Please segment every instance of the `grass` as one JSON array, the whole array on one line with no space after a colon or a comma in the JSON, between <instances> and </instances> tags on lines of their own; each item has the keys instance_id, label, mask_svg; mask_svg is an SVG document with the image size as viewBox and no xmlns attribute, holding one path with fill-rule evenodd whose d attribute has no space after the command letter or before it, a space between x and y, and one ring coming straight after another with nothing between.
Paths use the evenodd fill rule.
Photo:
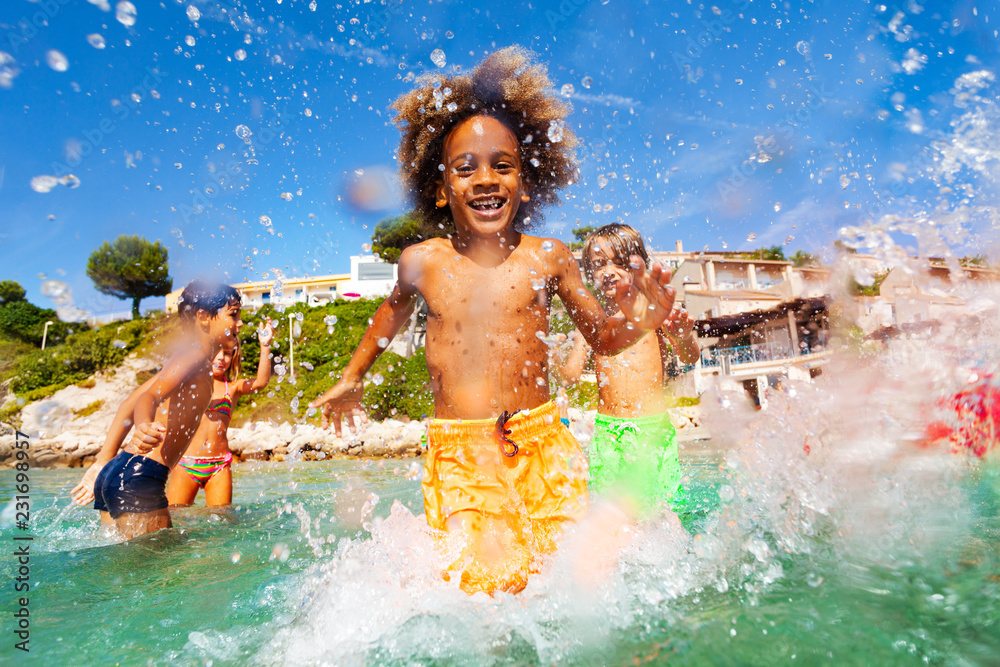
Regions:
<instances>
[{"instance_id":1,"label":"grass","mask_svg":"<svg viewBox=\"0 0 1000 667\"><path fill-rule=\"evenodd\" d=\"M79 418L83 418L95 413L96 411L100 409L104 402L103 400L97 400L78 410L74 410L75 419Z\"/></svg>"}]
</instances>

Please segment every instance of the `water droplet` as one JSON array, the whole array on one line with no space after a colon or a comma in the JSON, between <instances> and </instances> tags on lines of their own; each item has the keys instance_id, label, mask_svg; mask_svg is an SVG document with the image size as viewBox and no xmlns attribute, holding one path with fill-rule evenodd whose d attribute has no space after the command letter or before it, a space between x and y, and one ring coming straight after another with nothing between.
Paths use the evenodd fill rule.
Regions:
<instances>
[{"instance_id":1,"label":"water droplet","mask_svg":"<svg viewBox=\"0 0 1000 667\"><path fill-rule=\"evenodd\" d=\"M735 496L735 492L731 486L727 484L723 484L718 491L719 496L722 501L727 503L732 501Z\"/></svg>"},{"instance_id":2,"label":"water droplet","mask_svg":"<svg viewBox=\"0 0 1000 667\"><path fill-rule=\"evenodd\" d=\"M749 233L746 238L747 242L753 242L756 238L756 233Z\"/></svg>"},{"instance_id":3,"label":"water droplet","mask_svg":"<svg viewBox=\"0 0 1000 667\"><path fill-rule=\"evenodd\" d=\"M455 112L459 106L455 103L453 102L448 104L446 108L450 112Z\"/></svg>"},{"instance_id":4,"label":"water droplet","mask_svg":"<svg viewBox=\"0 0 1000 667\"><path fill-rule=\"evenodd\" d=\"M137 17L137 11L133 3L126 0L117 3L116 8L116 20L126 27L131 27L136 23Z\"/></svg>"},{"instance_id":5,"label":"water droplet","mask_svg":"<svg viewBox=\"0 0 1000 667\"><path fill-rule=\"evenodd\" d=\"M272 227L272 222L268 215L262 215L259 218L259 223L265 227Z\"/></svg>"},{"instance_id":6,"label":"water droplet","mask_svg":"<svg viewBox=\"0 0 1000 667\"><path fill-rule=\"evenodd\" d=\"M240 552L237 552L233 553L230 559L233 564L236 564L240 562L241 556Z\"/></svg>"},{"instance_id":7,"label":"water droplet","mask_svg":"<svg viewBox=\"0 0 1000 667\"><path fill-rule=\"evenodd\" d=\"M274 545L269 561L277 559L279 562L283 563L287 561L290 555L290 551L287 545L283 543L278 543Z\"/></svg>"},{"instance_id":8,"label":"water droplet","mask_svg":"<svg viewBox=\"0 0 1000 667\"><path fill-rule=\"evenodd\" d=\"M782 205L780 202L776 202L774 205L774 210L775 212L779 212L781 209Z\"/></svg>"},{"instance_id":9,"label":"water droplet","mask_svg":"<svg viewBox=\"0 0 1000 667\"><path fill-rule=\"evenodd\" d=\"M574 94L575 90L574 85L567 83L562 86L560 90L560 94L565 97L570 97Z\"/></svg>"},{"instance_id":10,"label":"water droplet","mask_svg":"<svg viewBox=\"0 0 1000 667\"><path fill-rule=\"evenodd\" d=\"M91 46L97 49L103 49L107 46L104 37L100 34L94 33L87 35L86 39Z\"/></svg>"},{"instance_id":11,"label":"water droplet","mask_svg":"<svg viewBox=\"0 0 1000 667\"><path fill-rule=\"evenodd\" d=\"M195 38L191 35L187 35L185 38L185 43L189 46L195 46L196 42Z\"/></svg>"},{"instance_id":12,"label":"water droplet","mask_svg":"<svg viewBox=\"0 0 1000 667\"><path fill-rule=\"evenodd\" d=\"M383 376L379 373L375 373L372 378L372 382L377 386L383 385L384 381Z\"/></svg>"},{"instance_id":13,"label":"water droplet","mask_svg":"<svg viewBox=\"0 0 1000 667\"><path fill-rule=\"evenodd\" d=\"M245 125L241 124L236 126L235 131L236 135L245 142L250 143L250 138L252 134L251 130Z\"/></svg>"},{"instance_id":14,"label":"water droplet","mask_svg":"<svg viewBox=\"0 0 1000 667\"><path fill-rule=\"evenodd\" d=\"M449 30L450 31L446 31L445 34L446 39L452 39L454 38L454 34L453 32Z\"/></svg>"},{"instance_id":15,"label":"water droplet","mask_svg":"<svg viewBox=\"0 0 1000 667\"><path fill-rule=\"evenodd\" d=\"M198 21L201 17L201 13L199 9L193 5L189 5L187 8L186 13L189 19L194 22Z\"/></svg>"},{"instance_id":16,"label":"water droplet","mask_svg":"<svg viewBox=\"0 0 1000 667\"><path fill-rule=\"evenodd\" d=\"M564 132L564 123L560 120L551 120L547 131L547 135L550 141L554 143L558 143L562 140Z\"/></svg>"},{"instance_id":17,"label":"water droplet","mask_svg":"<svg viewBox=\"0 0 1000 667\"><path fill-rule=\"evenodd\" d=\"M809 57L811 51L810 46L807 42L803 41L799 41L796 45L797 52L804 56Z\"/></svg>"},{"instance_id":18,"label":"water droplet","mask_svg":"<svg viewBox=\"0 0 1000 667\"><path fill-rule=\"evenodd\" d=\"M66 56L59 51L53 49L46 52L46 61L49 67L55 71L60 72L64 72L68 70L69 64Z\"/></svg>"},{"instance_id":19,"label":"water droplet","mask_svg":"<svg viewBox=\"0 0 1000 667\"><path fill-rule=\"evenodd\" d=\"M390 340L386 337L381 337L377 340L377 344L379 348L384 349L388 347Z\"/></svg>"},{"instance_id":20,"label":"water droplet","mask_svg":"<svg viewBox=\"0 0 1000 667\"><path fill-rule=\"evenodd\" d=\"M543 251L550 252L554 249L554 243L550 240L544 240L541 245Z\"/></svg>"},{"instance_id":21,"label":"water droplet","mask_svg":"<svg viewBox=\"0 0 1000 667\"><path fill-rule=\"evenodd\" d=\"M306 108L303 113L304 113L305 116L310 117L314 114L310 108Z\"/></svg>"},{"instance_id":22,"label":"water droplet","mask_svg":"<svg viewBox=\"0 0 1000 667\"><path fill-rule=\"evenodd\" d=\"M842 174L839 179L842 189L846 189L850 186L851 181L850 177L845 174Z\"/></svg>"},{"instance_id":23,"label":"water droplet","mask_svg":"<svg viewBox=\"0 0 1000 667\"><path fill-rule=\"evenodd\" d=\"M447 62L445 54L442 49L436 49L432 51L430 57L431 61L439 68L442 68L446 66Z\"/></svg>"},{"instance_id":24,"label":"water droplet","mask_svg":"<svg viewBox=\"0 0 1000 667\"><path fill-rule=\"evenodd\" d=\"M242 61L246 59L247 55L246 51L241 48L235 52L234 56L237 61Z\"/></svg>"},{"instance_id":25,"label":"water droplet","mask_svg":"<svg viewBox=\"0 0 1000 667\"><path fill-rule=\"evenodd\" d=\"M33 190L39 193L48 193L59 184L59 179L53 176L47 175L42 175L31 178L30 186Z\"/></svg>"},{"instance_id":26,"label":"water droplet","mask_svg":"<svg viewBox=\"0 0 1000 667\"><path fill-rule=\"evenodd\" d=\"M593 83L593 79L589 76L586 76L581 79L581 85L586 89L590 89Z\"/></svg>"},{"instance_id":27,"label":"water droplet","mask_svg":"<svg viewBox=\"0 0 1000 667\"><path fill-rule=\"evenodd\" d=\"M609 181L605 175L602 174L598 176L597 181L600 188L603 189L608 185Z\"/></svg>"},{"instance_id":28,"label":"water droplet","mask_svg":"<svg viewBox=\"0 0 1000 667\"><path fill-rule=\"evenodd\" d=\"M285 192L281 193L280 198L286 201L292 201L294 195L290 192Z\"/></svg>"},{"instance_id":29,"label":"water droplet","mask_svg":"<svg viewBox=\"0 0 1000 667\"><path fill-rule=\"evenodd\" d=\"M117 339L116 339L111 342L112 346L118 349L123 349L128 346L127 345L124 341Z\"/></svg>"}]
</instances>

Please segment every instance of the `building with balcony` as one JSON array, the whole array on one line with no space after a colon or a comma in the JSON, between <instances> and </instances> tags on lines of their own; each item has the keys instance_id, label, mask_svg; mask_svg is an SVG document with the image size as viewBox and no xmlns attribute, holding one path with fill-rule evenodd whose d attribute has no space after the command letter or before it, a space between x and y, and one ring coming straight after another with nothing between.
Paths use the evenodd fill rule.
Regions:
<instances>
[{"instance_id":1,"label":"building with balcony","mask_svg":"<svg viewBox=\"0 0 1000 667\"><path fill-rule=\"evenodd\" d=\"M397 278L397 266L383 261L373 255L351 256L351 273L291 278L272 278L265 280L236 283L232 285L243 294L243 307L251 310L259 308L268 303L285 306L303 303L313 306L328 303L338 298L378 298L387 296L392 290ZM177 289L166 296L166 313L177 312L178 301L183 289Z\"/></svg>"}]
</instances>

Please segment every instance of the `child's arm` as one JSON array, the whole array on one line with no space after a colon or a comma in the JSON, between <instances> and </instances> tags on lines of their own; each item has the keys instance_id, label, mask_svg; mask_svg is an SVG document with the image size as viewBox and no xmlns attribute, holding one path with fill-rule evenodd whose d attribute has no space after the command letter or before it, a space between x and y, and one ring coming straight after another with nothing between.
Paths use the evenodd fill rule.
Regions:
<instances>
[{"instance_id":1,"label":"child's arm","mask_svg":"<svg viewBox=\"0 0 1000 667\"><path fill-rule=\"evenodd\" d=\"M623 314L609 317L594 297L585 287L578 264L566 246L558 241L554 241L555 247L550 254L555 265L556 291L566 306L572 319L594 352L606 356L614 356L638 341L645 333L659 328L668 317L673 307L675 291L669 284L671 272L656 262L648 272L638 256L633 256L631 285L620 282L617 289L616 301Z\"/></svg>"},{"instance_id":2,"label":"child's arm","mask_svg":"<svg viewBox=\"0 0 1000 667\"><path fill-rule=\"evenodd\" d=\"M661 330L668 338L673 349L682 364L693 364L700 358L700 350L694 330L695 321L686 310L678 306L674 308Z\"/></svg>"},{"instance_id":3,"label":"child's arm","mask_svg":"<svg viewBox=\"0 0 1000 667\"><path fill-rule=\"evenodd\" d=\"M310 402L310 407L322 409L323 427L332 421L338 438L342 435L341 421L350 415L356 418L362 416L363 380L365 374L385 349L377 344L380 339L392 339L398 331L409 319L415 306L417 290L410 277L419 275L421 262L420 255L416 248L410 247L403 251L399 261L399 278L391 294L381 305L376 312L358 347L342 373L340 381L322 395ZM357 426L350 420L349 425L354 430Z\"/></svg>"},{"instance_id":4,"label":"child's arm","mask_svg":"<svg viewBox=\"0 0 1000 667\"><path fill-rule=\"evenodd\" d=\"M242 395L253 393L261 390L268 384L271 374L270 345L273 338L273 328L269 317L265 325L258 329L258 338L260 346L260 356L257 374L253 381L247 380L241 381L236 388L238 393ZM232 396L234 401L236 397Z\"/></svg>"},{"instance_id":5,"label":"child's arm","mask_svg":"<svg viewBox=\"0 0 1000 667\"><path fill-rule=\"evenodd\" d=\"M139 396L152 385L155 375L134 391L120 406L109 429L104 443L95 460L79 483L71 491L72 500L79 505L88 504L94 500L94 484L101 469L116 456L125 438L132 426L132 418L136 402ZM154 448L163 441L162 425L152 424L137 430L136 439Z\"/></svg>"},{"instance_id":6,"label":"child's arm","mask_svg":"<svg viewBox=\"0 0 1000 667\"><path fill-rule=\"evenodd\" d=\"M578 331L574 331L571 335L574 344L572 349L564 362L558 370L557 375L559 381L562 386L569 386L578 382L591 355L590 349L582 335Z\"/></svg>"},{"instance_id":7,"label":"child's arm","mask_svg":"<svg viewBox=\"0 0 1000 667\"><path fill-rule=\"evenodd\" d=\"M195 376L196 372L203 371L207 375L209 371L207 367L207 357L203 351L195 351L180 356L171 361L155 376L147 389L138 396L133 416L137 431L145 425L154 425L156 408L168 397L178 390L183 382ZM129 445L142 446L133 438Z\"/></svg>"}]
</instances>

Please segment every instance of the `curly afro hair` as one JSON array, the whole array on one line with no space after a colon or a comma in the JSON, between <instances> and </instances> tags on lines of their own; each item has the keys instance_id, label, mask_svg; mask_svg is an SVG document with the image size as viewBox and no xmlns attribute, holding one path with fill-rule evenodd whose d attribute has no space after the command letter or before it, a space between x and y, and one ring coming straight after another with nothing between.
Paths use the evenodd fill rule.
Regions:
<instances>
[{"instance_id":1,"label":"curly afro hair","mask_svg":"<svg viewBox=\"0 0 1000 667\"><path fill-rule=\"evenodd\" d=\"M520 205L514 221L515 229L525 231L547 205L559 202L557 191L572 182L576 174L574 150L578 142L576 136L566 125L564 120L572 107L555 95L544 65L537 63L533 53L516 45L495 51L469 74L446 77L436 74L424 75L417 80L418 88L394 101L392 108L396 113L395 121L402 134L398 157L403 181L410 193L418 216L428 223L453 224L449 216L435 206L437 184L442 176L440 169L445 138L456 125L473 116L486 115L496 118L513 132L521 149L522 177L530 192L531 200Z\"/></svg>"}]
</instances>

